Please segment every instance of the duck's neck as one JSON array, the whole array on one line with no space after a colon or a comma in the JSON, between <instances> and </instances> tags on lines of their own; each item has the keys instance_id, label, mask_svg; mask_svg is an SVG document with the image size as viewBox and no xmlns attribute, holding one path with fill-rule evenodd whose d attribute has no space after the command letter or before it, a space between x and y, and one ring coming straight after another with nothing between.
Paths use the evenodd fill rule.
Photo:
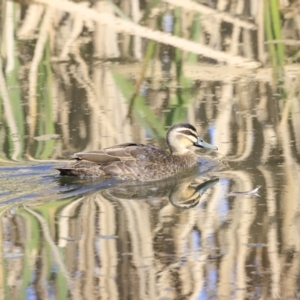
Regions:
<instances>
[{"instance_id":1,"label":"duck's neck","mask_svg":"<svg viewBox=\"0 0 300 300\"><path fill-rule=\"evenodd\" d=\"M198 157L193 151L186 149L188 151L183 152L173 151L172 154L173 159L174 163L175 164L184 168L186 168L194 166L198 161Z\"/></svg>"},{"instance_id":2,"label":"duck's neck","mask_svg":"<svg viewBox=\"0 0 300 300\"><path fill-rule=\"evenodd\" d=\"M172 156L181 157L186 157L184 156L191 157L196 157L196 154L191 150L186 148L182 149L179 152L177 148L176 152L174 149L170 148L170 149Z\"/></svg>"},{"instance_id":3,"label":"duck's neck","mask_svg":"<svg viewBox=\"0 0 300 300\"><path fill-rule=\"evenodd\" d=\"M170 146L170 151L172 155L180 156L191 155L195 153L190 150L186 148L179 148L178 150L178 147L175 149L171 147Z\"/></svg>"}]
</instances>

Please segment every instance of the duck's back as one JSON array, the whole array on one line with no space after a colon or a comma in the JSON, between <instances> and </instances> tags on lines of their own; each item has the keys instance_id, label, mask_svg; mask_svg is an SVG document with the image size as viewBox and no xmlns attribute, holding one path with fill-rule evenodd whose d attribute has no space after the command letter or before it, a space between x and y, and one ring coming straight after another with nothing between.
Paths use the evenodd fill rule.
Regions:
<instances>
[{"instance_id":1,"label":"duck's back","mask_svg":"<svg viewBox=\"0 0 300 300\"><path fill-rule=\"evenodd\" d=\"M191 152L189 155L174 155L159 147L151 145L136 144L132 143L127 143L114 146L97 151L81 152L74 154L73 158L77 159L76 163L69 167L64 169L59 169L62 175L99 176L112 176L124 179L131 179L144 181L161 179L175 174L182 170L195 165L196 161L195 154Z\"/></svg>"}]
</instances>

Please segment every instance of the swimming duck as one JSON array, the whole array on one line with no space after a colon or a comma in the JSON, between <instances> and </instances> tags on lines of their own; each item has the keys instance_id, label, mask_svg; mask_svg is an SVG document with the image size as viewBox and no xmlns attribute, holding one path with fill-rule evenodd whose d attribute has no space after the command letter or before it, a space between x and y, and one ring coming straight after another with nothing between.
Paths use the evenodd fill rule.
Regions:
<instances>
[{"instance_id":1,"label":"swimming duck","mask_svg":"<svg viewBox=\"0 0 300 300\"><path fill-rule=\"evenodd\" d=\"M166 140L169 150L168 151L157 146L132 143L121 144L100 150L74 153L71 157L77 161L69 166L58 168L60 175L78 176L82 177L89 176L96 177L100 176L111 177L115 177L121 179L129 179L143 181L157 180L173 176L194 166L198 163L198 156L188 147L193 146L214 150L218 148L208 143L199 137L194 126L187 123L179 123L170 127L166 136Z\"/></svg>"}]
</instances>

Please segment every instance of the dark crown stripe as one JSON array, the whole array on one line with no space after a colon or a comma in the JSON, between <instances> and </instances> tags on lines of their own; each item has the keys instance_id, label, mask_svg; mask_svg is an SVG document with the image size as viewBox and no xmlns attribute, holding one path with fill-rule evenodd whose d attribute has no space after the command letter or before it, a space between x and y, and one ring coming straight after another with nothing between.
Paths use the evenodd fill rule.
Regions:
<instances>
[{"instance_id":1,"label":"dark crown stripe","mask_svg":"<svg viewBox=\"0 0 300 300\"><path fill-rule=\"evenodd\" d=\"M197 140L197 134L189 130L181 130L177 132L180 133L181 133L188 136L192 136L196 138Z\"/></svg>"},{"instance_id":2,"label":"dark crown stripe","mask_svg":"<svg viewBox=\"0 0 300 300\"><path fill-rule=\"evenodd\" d=\"M179 128L179 129L183 128L192 130L196 132L196 131L195 127L190 124L186 123L179 123L177 124L172 126L170 129L175 129Z\"/></svg>"}]
</instances>

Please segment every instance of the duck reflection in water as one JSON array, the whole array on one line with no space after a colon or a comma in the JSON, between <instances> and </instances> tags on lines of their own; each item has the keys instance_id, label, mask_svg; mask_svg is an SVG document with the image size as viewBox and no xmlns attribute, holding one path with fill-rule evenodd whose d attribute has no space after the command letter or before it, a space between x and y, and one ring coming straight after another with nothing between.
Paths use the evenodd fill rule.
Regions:
<instances>
[{"instance_id":1,"label":"duck reflection in water","mask_svg":"<svg viewBox=\"0 0 300 300\"><path fill-rule=\"evenodd\" d=\"M169 201L174 207L182 209L189 209L193 208L199 204L201 197L208 189L213 187L220 180L217 178L207 180L199 184L195 182L194 178L187 178L179 180L171 181L153 185L124 186L120 186L106 189L102 194L103 196L108 198L112 196L120 199L135 200L145 200L162 199L167 197Z\"/></svg>"}]
</instances>

